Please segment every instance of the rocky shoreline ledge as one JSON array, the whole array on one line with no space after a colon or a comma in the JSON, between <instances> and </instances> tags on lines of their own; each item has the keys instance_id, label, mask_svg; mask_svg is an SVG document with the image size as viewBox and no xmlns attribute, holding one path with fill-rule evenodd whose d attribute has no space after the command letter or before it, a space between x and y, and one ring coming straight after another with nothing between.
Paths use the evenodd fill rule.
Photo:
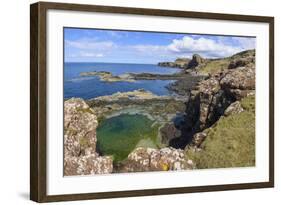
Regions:
<instances>
[{"instance_id":1,"label":"rocky shoreline ledge","mask_svg":"<svg viewBox=\"0 0 281 205\"><path fill-rule=\"evenodd\" d=\"M102 81L111 82L117 82L121 81L126 82L134 82L137 80L183 80L190 81L194 79L199 80L203 79L207 75L200 75L190 72L182 72L171 74L164 74L144 73L127 73L119 75L114 75L110 72L104 71L90 71L88 72L81 72L80 75L81 77L98 76Z\"/></svg>"},{"instance_id":2,"label":"rocky shoreline ledge","mask_svg":"<svg viewBox=\"0 0 281 205\"><path fill-rule=\"evenodd\" d=\"M112 95L107 96L103 96L92 99L86 101L89 106L94 109L94 114L99 118L97 119L102 119L126 113L131 114L137 113L148 116L151 119L155 120L160 123L166 122L170 121L177 116L178 113L184 112L185 108L185 103L187 99L183 97L169 96L159 96L152 93L142 89L126 92L118 92ZM165 111L163 113L163 107L165 107Z\"/></svg>"},{"instance_id":3,"label":"rocky shoreline ledge","mask_svg":"<svg viewBox=\"0 0 281 205\"><path fill-rule=\"evenodd\" d=\"M65 116L64 129L65 154L64 165L64 175L77 175L120 172L159 171L213 168L255 166L255 50L245 51L224 59L208 60L199 60L196 55L188 63L193 60L199 63L191 70L209 74L197 82L191 90L186 88L185 82L179 79L170 87L179 93L181 93L182 97L166 96L158 96L144 90L139 90L123 93L117 93L110 96L104 96L86 101L75 98L64 101ZM104 117L113 115L124 110L137 110L137 112L149 113L154 119L163 120L163 125L159 130L163 142L167 146L159 149L145 147L136 147L121 164L114 165L112 156L101 156L96 150L96 129L99 121ZM183 72L190 72L189 69Z\"/></svg>"}]
</instances>

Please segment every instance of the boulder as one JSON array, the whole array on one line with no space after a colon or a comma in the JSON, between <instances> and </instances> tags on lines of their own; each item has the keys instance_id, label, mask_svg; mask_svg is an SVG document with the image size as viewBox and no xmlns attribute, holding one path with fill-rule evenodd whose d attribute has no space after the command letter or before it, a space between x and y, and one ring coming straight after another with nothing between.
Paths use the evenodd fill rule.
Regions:
<instances>
[{"instance_id":1,"label":"boulder","mask_svg":"<svg viewBox=\"0 0 281 205\"><path fill-rule=\"evenodd\" d=\"M195 165L193 164L192 160L185 158L184 151L180 149L176 149L171 147L161 148L163 149L158 149L139 147L129 154L128 158L120 167L120 172L131 172L154 171L160 171L179 170L183 170L194 169Z\"/></svg>"},{"instance_id":2,"label":"boulder","mask_svg":"<svg viewBox=\"0 0 281 205\"><path fill-rule=\"evenodd\" d=\"M229 70L224 76L221 80L220 83L223 89L231 89L250 90L254 90L255 88L255 69L252 67L240 67L233 70Z\"/></svg>"},{"instance_id":3,"label":"boulder","mask_svg":"<svg viewBox=\"0 0 281 205\"><path fill-rule=\"evenodd\" d=\"M228 116L234 114L238 114L244 111L243 110L243 109L241 105L240 101L237 101L233 103L229 106L227 108L224 113L224 116Z\"/></svg>"},{"instance_id":4,"label":"boulder","mask_svg":"<svg viewBox=\"0 0 281 205\"><path fill-rule=\"evenodd\" d=\"M233 70L229 70L220 81L221 88L227 92L228 92L228 94L233 96L236 100L239 100L247 96L255 90L255 70L254 66L248 66L244 67L240 67Z\"/></svg>"}]
</instances>

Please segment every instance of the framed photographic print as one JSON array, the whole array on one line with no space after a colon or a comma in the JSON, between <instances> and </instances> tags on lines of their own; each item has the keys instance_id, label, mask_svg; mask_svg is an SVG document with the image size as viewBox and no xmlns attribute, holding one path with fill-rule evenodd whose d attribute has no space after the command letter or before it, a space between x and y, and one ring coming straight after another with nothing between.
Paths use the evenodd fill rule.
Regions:
<instances>
[{"instance_id":1,"label":"framed photographic print","mask_svg":"<svg viewBox=\"0 0 281 205\"><path fill-rule=\"evenodd\" d=\"M30 144L30 184L31 200L43 202L184 193L274 187L274 18L270 17L133 8L39 2L31 5L30 33L31 91L30 106L31 129Z\"/></svg>"}]
</instances>

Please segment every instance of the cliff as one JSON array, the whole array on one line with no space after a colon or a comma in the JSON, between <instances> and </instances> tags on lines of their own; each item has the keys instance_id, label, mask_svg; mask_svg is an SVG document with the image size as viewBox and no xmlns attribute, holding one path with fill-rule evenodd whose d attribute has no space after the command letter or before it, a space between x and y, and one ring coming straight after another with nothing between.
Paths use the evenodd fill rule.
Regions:
<instances>
[{"instance_id":1,"label":"cliff","mask_svg":"<svg viewBox=\"0 0 281 205\"><path fill-rule=\"evenodd\" d=\"M171 146L179 148L185 148L188 157L192 159L198 168L236 167L239 166L252 166L256 163L254 159L255 141L255 51L249 50L232 56L227 59L228 63L221 69L216 72L210 74L208 78L198 83L190 93L189 100L186 105L185 118L184 124L181 128L181 136L170 141ZM225 62L226 58L221 60ZM204 65L201 69L205 69Z\"/></svg>"},{"instance_id":2,"label":"cliff","mask_svg":"<svg viewBox=\"0 0 281 205\"><path fill-rule=\"evenodd\" d=\"M190 93L189 100L187 103L185 113L186 115L185 124L182 129L183 136L171 142L173 146L183 148L186 144L190 142L191 137L196 133L201 131L211 126L223 115L225 111L232 103L255 93L255 65L252 59L254 55L253 51L249 51L251 58L250 57L245 60L243 66L237 65L237 67L233 66L228 66L233 62L231 61L223 71L212 74L210 74L208 78L199 82ZM236 54L235 60L239 59Z\"/></svg>"}]
</instances>

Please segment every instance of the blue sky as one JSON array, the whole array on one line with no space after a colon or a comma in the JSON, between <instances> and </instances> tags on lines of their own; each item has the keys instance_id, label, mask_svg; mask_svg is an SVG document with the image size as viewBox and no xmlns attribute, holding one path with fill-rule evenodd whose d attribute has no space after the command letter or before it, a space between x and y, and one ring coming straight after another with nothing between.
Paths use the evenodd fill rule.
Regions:
<instances>
[{"instance_id":1,"label":"blue sky","mask_svg":"<svg viewBox=\"0 0 281 205\"><path fill-rule=\"evenodd\" d=\"M223 36L186 34L145 32L122 31L87 29L65 28L64 31L65 53L65 62L104 62L127 63L136 63L155 64L162 61L173 61L179 57L190 57L196 53L201 55L206 58L211 58L226 57L241 51L255 48L255 38L245 37Z\"/></svg>"}]
</instances>

